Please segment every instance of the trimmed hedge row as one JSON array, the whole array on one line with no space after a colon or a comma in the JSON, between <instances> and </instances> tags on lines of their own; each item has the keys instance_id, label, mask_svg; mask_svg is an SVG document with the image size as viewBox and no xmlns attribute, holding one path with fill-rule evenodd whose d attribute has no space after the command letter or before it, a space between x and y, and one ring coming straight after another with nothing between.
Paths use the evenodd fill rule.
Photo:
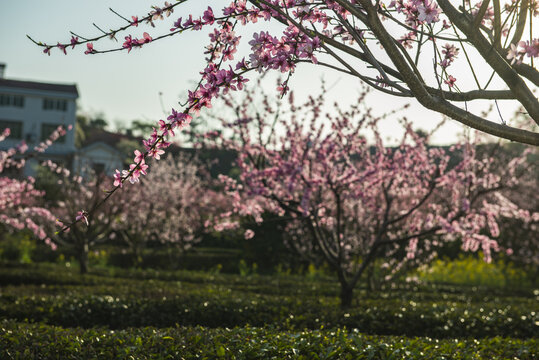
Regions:
<instances>
[{"instance_id":1,"label":"trimmed hedge row","mask_svg":"<svg viewBox=\"0 0 539 360\"><path fill-rule=\"evenodd\" d=\"M471 336L479 338L497 336L524 338L536 336L539 330L539 309L525 305L501 305L496 303L472 304L442 301L434 302L409 302L404 304L401 300L387 299L381 301L377 299L366 300L360 305L344 312L339 309L335 299L332 304L322 298L273 296L233 292L207 293L187 293L180 297L166 298L129 296L125 297L115 297L107 295L88 295L84 296L69 294L60 295L16 296L3 294L0 298L0 318L22 320L72 327L85 327L104 326L114 329L145 326L168 327L178 324L185 326L201 325L206 327L265 326L269 325L288 330L325 327L341 327L356 328L365 333L387 335L428 336L440 338Z\"/></svg>"},{"instance_id":2,"label":"trimmed hedge row","mask_svg":"<svg viewBox=\"0 0 539 360\"><path fill-rule=\"evenodd\" d=\"M5 264L0 264L0 286L39 285L80 285L84 286L109 285L114 288L127 286L148 288L166 287L173 281L173 285L181 284L182 287L194 285L198 288L215 288L221 285L237 290L273 294L309 294L317 296L336 296L338 292L338 284L331 278L314 280L299 276L284 276L280 277L260 276L244 276L225 274L214 274L190 271L168 271L110 268L98 270L93 270L91 274L80 276L76 269L68 268L55 264Z\"/></svg>"},{"instance_id":3,"label":"trimmed hedge row","mask_svg":"<svg viewBox=\"0 0 539 360\"><path fill-rule=\"evenodd\" d=\"M85 286L109 286L112 290L127 287L145 292L172 292L183 294L187 288L223 291L223 286L229 290L271 295L335 297L339 294L339 284L334 278L307 278L303 276L244 276L225 274L213 274L189 271L166 271L110 268L95 270L91 273L81 277L75 269L56 264L28 264L0 263L0 286L38 285ZM400 299L404 301L439 301L437 300L464 302L488 302L511 303L537 299L532 289L513 290L509 293L501 289L476 286L459 286L448 284L431 284L423 285L400 283L394 287L375 292L368 292L363 289L356 289L355 293L358 298ZM91 291L99 290L95 288Z\"/></svg>"},{"instance_id":4,"label":"trimmed hedge row","mask_svg":"<svg viewBox=\"0 0 539 360\"><path fill-rule=\"evenodd\" d=\"M370 293L356 290L357 304L347 312L339 310L338 286L329 279L307 279L300 277L275 277L255 276L249 277L191 272L168 272L108 269L84 277L58 264L22 265L8 264L0 267L0 319L15 319L72 327L104 326L113 329L142 326L169 327L178 324L185 326L227 327L244 326L273 326L284 330L311 329L345 326L370 334L445 337L480 337L503 336L519 338L534 337L539 331L539 305L536 294L530 291L524 296L501 296L484 288L447 286L430 287L402 284L396 289Z\"/></svg>"},{"instance_id":5,"label":"trimmed hedge row","mask_svg":"<svg viewBox=\"0 0 539 360\"><path fill-rule=\"evenodd\" d=\"M0 358L5 359L170 359L311 359L421 359L429 358L444 359L534 359L539 350L539 344L536 339L523 340L498 337L480 340L470 339L459 340L453 339L440 340L427 338L413 338L370 336L343 329L324 329L296 332L285 332L269 328L262 329L249 327L228 329L211 329L200 327L179 327L162 329L150 328L134 328L118 331L97 328L91 329L66 329L52 326L20 323L5 320L0 323Z\"/></svg>"}]
</instances>

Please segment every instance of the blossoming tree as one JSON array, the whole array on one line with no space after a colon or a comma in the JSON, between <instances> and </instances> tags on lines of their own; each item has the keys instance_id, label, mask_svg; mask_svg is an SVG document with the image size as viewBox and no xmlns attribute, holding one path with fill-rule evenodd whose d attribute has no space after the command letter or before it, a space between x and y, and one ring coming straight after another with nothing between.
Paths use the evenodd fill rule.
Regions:
<instances>
[{"instance_id":1,"label":"blossoming tree","mask_svg":"<svg viewBox=\"0 0 539 360\"><path fill-rule=\"evenodd\" d=\"M530 270L529 274L531 279L539 277L539 195L537 191L537 184L539 177L539 153L535 152L529 155L525 165L528 169L519 175L518 181L512 189L502 189L506 208L510 208L514 210L521 209L528 211L532 216L526 221L518 217L510 216L502 216L500 227L500 238L499 243L507 249L506 254L509 259L523 265L528 266ZM515 144L509 149L498 144L492 144L487 150L492 156L494 161L489 166L489 170L494 174L503 174L508 163L514 155L522 150Z\"/></svg>"},{"instance_id":2,"label":"blossoming tree","mask_svg":"<svg viewBox=\"0 0 539 360\"><path fill-rule=\"evenodd\" d=\"M210 6L201 14L189 14L182 10L182 15L170 24L168 32L152 35L145 31L136 36L139 26L152 25L167 18L183 5L189 5L193 1L181 0L173 4L155 5L146 16L125 16L114 12L126 22L124 26L108 31L90 37L73 34L71 40L53 45L35 41L47 55L54 49L67 53L70 47L84 46L86 55L121 50L130 52L156 41L188 31L209 30L209 44L205 47L206 63L201 72L202 77L196 88L188 92L186 106L180 111L173 110L168 119L161 124L158 135L148 141L145 156L152 155L155 148L163 146L164 136L174 128L183 126L191 120L189 113L198 114L202 108L211 107L212 100L221 92L243 89L246 72L274 70L289 75L278 89L284 94L288 89L288 81L299 63L310 63L352 76L378 90L395 96L415 98L423 106L448 116L466 125L503 138L539 146L539 136L536 132L511 126L502 118L494 120L475 114L468 108L467 103L483 100L498 101L511 99L519 102L535 123L539 123L539 103L532 90L539 85L539 73L532 64L539 54L539 39L533 37L533 20L539 13L537 0L516 0L502 5L499 0L459 3L457 7L449 0L394 0L387 4L370 0L235 0L218 12ZM251 48L247 59L237 60L241 37L236 34L237 27L252 24L266 29L262 21L271 21L282 24L282 32L278 34L265 31L255 32L249 43ZM120 48L95 44L105 38L115 39L121 36L125 40ZM460 73L454 63L458 56L468 70ZM480 68L489 70L484 74L479 73ZM131 175L129 171L123 180Z\"/></svg>"},{"instance_id":3,"label":"blossoming tree","mask_svg":"<svg viewBox=\"0 0 539 360\"><path fill-rule=\"evenodd\" d=\"M90 213L85 210L93 207L107 195L106 190L112 187L112 179L103 175L97 175L88 170L85 179L76 174L72 174L69 170L50 161L43 163L45 168L51 172L49 179L55 184L62 195L59 200L48 204L49 209L56 217L56 223L47 228L55 245L74 252L79 263L80 274L88 273L88 259L89 251L94 247L111 239L113 221L121 214L122 209L117 202L110 201ZM81 222L72 226L69 231L59 232L57 226L61 226L71 218L72 214L76 214L77 221Z\"/></svg>"},{"instance_id":4,"label":"blossoming tree","mask_svg":"<svg viewBox=\"0 0 539 360\"><path fill-rule=\"evenodd\" d=\"M61 127L58 127L47 140L34 147L34 153L28 154L28 146L23 142L16 147L11 148L5 151L0 151L0 226L4 225L9 230L22 230L26 228L30 230L35 236L54 248L55 244L51 240L45 231L48 224L54 223L55 219L54 215L47 209L43 207L43 191L40 191L35 188L35 179L31 177L23 179L15 177L8 177L5 170L12 169L21 169L25 164L25 158L45 151L56 139L65 134L65 130ZM10 129L5 129L0 135L0 143L10 135Z\"/></svg>"},{"instance_id":5,"label":"blossoming tree","mask_svg":"<svg viewBox=\"0 0 539 360\"><path fill-rule=\"evenodd\" d=\"M213 101L219 94L243 89L249 73L273 70L287 75L277 89L284 95L289 89L289 80L298 65L308 63L340 72L357 79L380 91L396 96L414 98L422 105L471 127L499 137L539 146L539 134L529 129L519 129L501 118L490 119L469 109L467 103L488 100L498 106L498 100L513 100L519 103L529 117L539 125L539 102L533 92L539 84L539 73L533 63L539 55L539 41L533 34L533 20L539 13L537 0L516 0L502 5L499 0L465 1L456 6L449 0L394 0L387 4L370 0L249 0L234 0L220 11L209 7L200 14L183 14L170 24L169 31L155 34L153 29L139 30L139 26L152 26L168 18L182 6L194 3L188 0L180 0L173 4L155 5L146 16L125 16L115 13L125 21L125 25L109 31L101 30L98 36L72 35L71 39L54 45L37 42L47 55L54 49L64 52L82 45L85 54L92 55L114 51L131 52L159 40L188 31L209 30L209 44L205 47L206 61L201 68L201 80L187 95L187 102L181 110L173 109L167 119L159 121L159 128L144 142L145 150L127 170L116 172L116 190L125 180L134 181L146 173L145 157L153 157L168 146L166 136L176 129L186 126L202 109L211 107ZM237 28L247 24L261 27L262 31L255 32L249 42L250 50L246 58L239 59L240 36L236 32ZM444 167L417 163L418 171L426 171L426 178L439 185L435 171L440 171L440 179L447 179ZM99 42L104 39L123 37L122 47L107 47ZM283 25L280 33L268 32L264 20ZM411 202L422 201L424 194L409 184L410 189L419 191L409 194ZM389 191L403 179L397 178L383 186ZM455 65L457 57L467 70L463 72ZM426 190L433 186L428 180L421 180ZM364 181L374 181L375 176L366 174ZM463 211L447 212L450 217L460 215ZM464 238L478 240L479 234L468 235ZM391 196L381 193L382 200L389 202ZM407 168L419 184L418 174ZM486 69L486 74L480 73L478 69ZM399 175L388 171L387 176ZM426 155L434 156L429 149ZM346 177L344 173L334 175Z\"/></svg>"},{"instance_id":6,"label":"blossoming tree","mask_svg":"<svg viewBox=\"0 0 539 360\"><path fill-rule=\"evenodd\" d=\"M289 242L298 253L308 256L322 256L337 274L341 287L341 301L344 308L351 305L354 289L365 271L377 259L386 259L393 269L419 258L425 260L448 241L461 240L463 250L473 251L482 250L486 260L490 261L492 252L499 249L496 239L499 234L497 221L503 216L530 220L529 212L511 206L499 190L516 185L521 172L525 171L525 154L507 163L503 174L494 174L490 167L492 158L477 156L474 143L466 142L455 145L449 150L426 145L428 138L414 132L409 121L403 120L404 134L396 147L386 147L378 131L379 119L371 115L371 111L363 106L365 97L359 98L356 105L345 111L337 106L329 113L322 113L324 97L311 98L303 105L296 105L291 94L289 113L284 112L282 104L274 108L268 100L257 113L250 112L253 97L247 96L243 104L235 107L238 120L231 122L224 118L223 125L233 131L231 138L212 133L208 136L215 143L238 152L238 165L241 171L239 181L223 176L228 191L234 197L234 213L251 216L257 221L262 221L262 213L269 212L293 219L289 227L291 234ZM449 166L450 156L459 156L458 164ZM364 135L370 132L375 142L370 146Z\"/></svg>"},{"instance_id":7,"label":"blossoming tree","mask_svg":"<svg viewBox=\"0 0 539 360\"><path fill-rule=\"evenodd\" d=\"M183 155L175 158L171 156L153 165L150 173L141 182L140 186L135 187L131 186L124 188L113 200L120 208L120 214L113 222L112 227L122 240L126 242L132 250L136 258L140 256L139 251L147 242L151 241L173 246L182 251L187 250L200 240L203 233L206 229L205 222L210 221L228 208L230 204L225 195L212 189L212 181L204 174L204 170L196 160Z\"/></svg>"}]
</instances>

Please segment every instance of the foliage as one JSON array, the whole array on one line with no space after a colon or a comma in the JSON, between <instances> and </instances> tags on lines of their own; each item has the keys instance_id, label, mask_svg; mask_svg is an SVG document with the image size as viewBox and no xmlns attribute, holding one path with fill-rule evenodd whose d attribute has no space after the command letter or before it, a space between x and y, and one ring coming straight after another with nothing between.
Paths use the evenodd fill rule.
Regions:
<instances>
[{"instance_id":1,"label":"foliage","mask_svg":"<svg viewBox=\"0 0 539 360\"><path fill-rule=\"evenodd\" d=\"M0 318L24 320L68 327L86 327L103 326L113 329L148 326L162 328L176 325L189 326L203 325L212 328L242 326L273 327L283 330L313 329L339 327L356 328L363 333L385 335L427 336L440 338L455 337L477 337L505 336L520 338L533 337L536 332L539 313L535 296L528 290L521 293L506 294L490 288L470 288L450 286L419 286L402 284L400 288L390 289L376 293L361 293L362 302L346 311L336 309L338 290L329 279L312 279L297 277L238 276L180 272L123 271L112 275L97 274L80 277L67 269L16 265L11 268L3 267L0 278L3 289L0 299Z\"/></svg>"},{"instance_id":2,"label":"foliage","mask_svg":"<svg viewBox=\"0 0 539 360\"><path fill-rule=\"evenodd\" d=\"M6 233L0 240L0 259L12 261L17 261L23 263L28 263L32 262L32 255L36 248L36 244L30 232L25 231L22 231L14 233ZM0 231L5 231L2 224L0 226Z\"/></svg>"},{"instance_id":3,"label":"foliage","mask_svg":"<svg viewBox=\"0 0 539 360\"><path fill-rule=\"evenodd\" d=\"M531 280L526 272L521 268L517 268L505 258L500 258L494 263L487 263L475 257L461 255L457 260L447 260L437 259L427 266L425 266L417 272L420 280L432 282L476 286L506 287L511 288L512 286L519 287L531 286Z\"/></svg>"},{"instance_id":4,"label":"foliage","mask_svg":"<svg viewBox=\"0 0 539 360\"><path fill-rule=\"evenodd\" d=\"M39 324L28 324L2 320L0 324L0 357L7 359L89 358L146 359L182 358L189 359L282 359L424 359L427 353L429 358L446 359L506 359L516 357L523 360L533 359L539 347L536 339L523 340L499 337L478 340L464 339L456 341L452 339L442 340L428 338L407 338L391 336L371 336L344 329L326 329L286 332L271 328L238 327L230 329L210 329L198 326L192 327L178 326L164 329L148 328L137 328L115 331L100 328L88 329L64 328Z\"/></svg>"}]
</instances>

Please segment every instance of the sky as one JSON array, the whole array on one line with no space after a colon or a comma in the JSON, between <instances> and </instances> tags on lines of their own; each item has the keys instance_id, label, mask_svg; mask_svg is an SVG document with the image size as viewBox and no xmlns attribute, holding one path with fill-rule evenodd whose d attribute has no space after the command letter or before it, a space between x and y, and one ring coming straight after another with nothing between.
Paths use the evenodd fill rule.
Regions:
<instances>
[{"instance_id":1,"label":"sky","mask_svg":"<svg viewBox=\"0 0 539 360\"><path fill-rule=\"evenodd\" d=\"M135 49L129 55L126 51L95 55L84 55L84 47L76 48L66 56L58 51L53 50L51 56L43 54L42 49L32 43L26 36L45 43L68 42L71 37L69 30L88 38L99 33L93 23L104 29L109 29L124 25L125 21L109 11L109 7L128 18L132 15L145 15L154 2L146 0L78 1L68 0L23 0L13 1L1 0L0 13L4 15L0 25L0 63L7 64L5 78L46 82L77 84L80 96L78 104L81 111L95 114L102 112L111 125L127 124L136 119L154 122L165 116L164 111L179 107L178 102L186 99L187 92L198 79L198 72L204 68L204 47L208 42L207 33L189 32L151 43L142 49ZM342 105L353 103L361 89L358 81L345 75L323 70L313 65L304 64L299 66L291 81L291 87L300 98L309 94L317 95L321 78L333 85L326 95L330 102L337 101ZM377 93L368 97L368 105L380 114L408 103L413 104L405 115L414 122L415 128L432 129L441 119L441 115L423 108L412 99L403 101L389 95ZM157 28L141 25L132 34L141 38L142 32L147 31L154 37L167 32L176 18L190 13L201 14L208 3L219 9L228 4L230 0L196 1L189 2L189 6L177 7L173 15L163 22L156 22ZM449 121L432 141L441 144L455 142L456 134L463 129L456 121ZM382 135L394 138L401 130L395 117L382 122ZM94 44L97 49L115 47L109 40ZM258 22L257 31L270 29L271 25ZM245 29L243 43L250 39L253 29Z\"/></svg>"}]
</instances>

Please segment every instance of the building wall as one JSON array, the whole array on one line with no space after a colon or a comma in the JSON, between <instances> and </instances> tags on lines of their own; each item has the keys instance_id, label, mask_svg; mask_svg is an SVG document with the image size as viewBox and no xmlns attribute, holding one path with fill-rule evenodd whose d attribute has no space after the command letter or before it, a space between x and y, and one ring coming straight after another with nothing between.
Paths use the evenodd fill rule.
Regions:
<instances>
[{"instance_id":1,"label":"building wall","mask_svg":"<svg viewBox=\"0 0 539 360\"><path fill-rule=\"evenodd\" d=\"M41 142L42 138L46 134L42 134L43 125L64 125L66 128L70 125L75 126L76 116L76 95L51 92L41 92L22 89L13 89L0 87L0 94L15 95L20 95L24 96L24 107L6 106L0 106L0 120L9 121L20 121L23 123L22 128L22 139L14 139L10 137L0 144L0 148L9 148L25 140L29 147L33 147ZM47 149L46 153L51 154L70 154L75 151L74 136L74 131L68 131L64 142L56 142ZM67 102L65 111L55 109L43 110L43 103L45 99Z\"/></svg>"},{"instance_id":2,"label":"building wall","mask_svg":"<svg viewBox=\"0 0 539 360\"><path fill-rule=\"evenodd\" d=\"M122 169L123 165L123 155L115 149L104 144L97 143L81 149L75 156L73 164L73 171L83 176L86 176L86 169L93 169L99 172L101 171L107 175L113 175L116 169Z\"/></svg>"},{"instance_id":3,"label":"building wall","mask_svg":"<svg viewBox=\"0 0 539 360\"><path fill-rule=\"evenodd\" d=\"M76 94L50 91L4 87L0 86L0 96L4 95L11 96L24 96L23 107L8 105L0 105L0 121L17 122L22 123L22 130L17 138L14 133L0 143L0 151L16 146L24 140L29 147L29 152L32 152L33 148L49 136L51 130L63 125L67 129L70 124L74 128L76 121ZM39 155L38 159L29 159L24 169L24 175L31 176L36 174L35 167L39 161L49 158L59 160L66 165L70 162L76 150L75 145L75 135L73 130L67 132L64 139L57 139L44 153ZM55 104L60 104L60 109L44 109L44 100L49 100L48 105Z\"/></svg>"}]
</instances>

